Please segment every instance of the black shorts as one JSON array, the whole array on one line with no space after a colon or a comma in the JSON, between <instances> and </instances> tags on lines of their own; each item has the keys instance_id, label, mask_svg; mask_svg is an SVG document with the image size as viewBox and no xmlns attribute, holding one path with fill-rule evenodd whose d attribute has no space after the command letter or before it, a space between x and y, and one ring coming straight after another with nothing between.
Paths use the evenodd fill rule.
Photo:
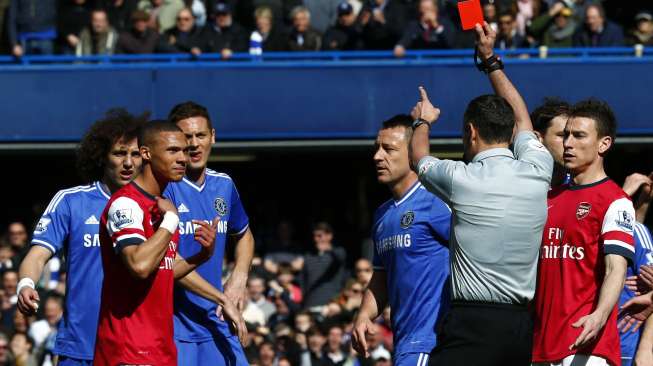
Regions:
<instances>
[{"instance_id":1,"label":"black shorts","mask_svg":"<svg viewBox=\"0 0 653 366\"><path fill-rule=\"evenodd\" d=\"M530 366L532 353L533 331L533 319L526 306L469 302L458 302L454 301L451 308L438 329L438 344L431 354L429 365L450 366Z\"/></svg>"}]
</instances>

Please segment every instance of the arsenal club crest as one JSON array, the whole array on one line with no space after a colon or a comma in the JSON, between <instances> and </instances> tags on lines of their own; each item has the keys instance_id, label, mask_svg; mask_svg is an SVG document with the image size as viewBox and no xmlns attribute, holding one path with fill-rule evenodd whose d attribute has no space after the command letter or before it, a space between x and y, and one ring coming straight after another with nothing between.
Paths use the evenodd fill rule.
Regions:
<instances>
[{"instance_id":1,"label":"arsenal club crest","mask_svg":"<svg viewBox=\"0 0 653 366\"><path fill-rule=\"evenodd\" d=\"M227 206L225 200L221 197L219 197L214 200L214 208L219 215L224 217L227 213Z\"/></svg>"},{"instance_id":2,"label":"arsenal club crest","mask_svg":"<svg viewBox=\"0 0 653 366\"><path fill-rule=\"evenodd\" d=\"M591 210L591 204L586 202L580 202L577 208L576 214L577 220L581 220L588 216Z\"/></svg>"},{"instance_id":3,"label":"arsenal club crest","mask_svg":"<svg viewBox=\"0 0 653 366\"><path fill-rule=\"evenodd\" d=\"M413 222L415 216L413 211L407 211L402 215L400 223L401 227L404 229L408 228Z\"/></svg>"}]
</instances>

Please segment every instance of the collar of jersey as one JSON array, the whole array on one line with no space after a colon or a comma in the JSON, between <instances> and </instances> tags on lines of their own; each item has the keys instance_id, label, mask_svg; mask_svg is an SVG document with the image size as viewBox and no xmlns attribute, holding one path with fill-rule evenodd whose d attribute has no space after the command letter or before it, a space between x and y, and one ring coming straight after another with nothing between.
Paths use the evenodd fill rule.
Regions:
<instances>
[{"instance_id":1,"label":"collar of jersey","mask_svg":"<svg viewBox=\"0 0 653 366\"><path fill-rule=\"evenodd\" d=\"M510 149L506 148L493 148L481 152L475 155L472 160L472 164L491 157L496 157L500 156L507 157L514 159L514 155Z\"/></svg>"},{"instance_id":2,"label":"collar of jersey","mask_svg":"<svg viewBox=\"0 0 653 366\"><path fill-rule=\"evenodd\" d=\"M405 193L401 199L397 201L396 199L394 203L396 207L397 206L398 206L405 201L416 191L420 188L421 184L418 180L417 182L413 184L413 186L409 189L407 193Z\"/></svg>"},{"instance_id":3,"label":"collar of jersey","mask_svg":"<svg viewBox=\"0 0 653 366\"><path fill-rule=\"evenodd\" d=\"M104 185L102 184L98 181L96 181L95 184L98 190L105 198L110 199L111 193L105 191Z\"/></svg>"},{"instance_id":4,"label":"collar of jersey","mask_svg":"<svg viewBox=\"0 0 653 366\"><path fill-rule=\"evenodd\" d=\"M571 190L578 190L591 187L596 186L608 181L610 177L606 177L598 181L582 185L575 185L571 179L569 185L568 189Z\"/></svg>"},{"instance_id":5,"label":"collar of jersey","mask_svg":"<svg viewBox=\"0 0 653 366\"><path fill-rule=\"evenodd\" d=\"M199 186L195 183L190 180L185 176L183 177L183 181L189 185L193 188L200 192L204 189L206 183L207 177L206 171L205 170L205 175L203 183Z\"/></svg>"},{"instance_id":6,"label":"collar of jersey","mask_svg":"<svg viewBox=\"0 0 653 366\"><path fill-rule=\"evenodd\" d=\"M134 182L133 181L129 184L131 184L141 193L148 198L154 201L156 201L156 197L153 195L144 190L144 189Z\"/></svg>"}]
</instances>

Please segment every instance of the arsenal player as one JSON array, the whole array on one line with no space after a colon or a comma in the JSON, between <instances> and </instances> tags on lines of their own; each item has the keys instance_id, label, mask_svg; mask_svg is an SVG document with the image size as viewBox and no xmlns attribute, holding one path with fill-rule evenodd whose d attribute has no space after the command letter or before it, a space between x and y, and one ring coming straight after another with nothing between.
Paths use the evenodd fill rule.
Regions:
<instances>
[{"instance_id":1,"label":"arsenal player","mask_svg":"<svg viewBox=\"0 0 653 366\"><path fill-rule=\"evenodd\" d=\"M616 304L623 286L627 264L634 256L633 236L634 208L627 194L605 174L604 159L614 142L616 131L616 121L613 113L606 103L594 100L587 100L574 105L564 130L564 166L572 175L572 182L552 189L549 194L548 204L549 210L541 247L535 305L536 312L533 358L534 365L621 365Z\"/></svg>"},{"instance_id":2,"label":"arsenal player","mask_svg":"<svg viewBox=\"0 0 653 366\"><path fill-rule=\"evenodd\" d=\"M212 256L217 220L212 225L196 220L195 238L202 246L199 252L185 260L177 254L179 218L174 205L168 200L160 197L169 182L181 180L185 173L188 150L185 134L174 124L166 121L151 121L144 126L138 137L139 150L143 161L143 170L137 179L119 190L111 197L102 215L100 229L102 261L105 275L103 286L94 362L95 366L136 365L177 365L177 358L173 335L173 279L177 279L190 290L220 305L241 339L246 333L243 320L235 306L225 296L193 271L197 266Z\"/></svg>"}]
</instances>

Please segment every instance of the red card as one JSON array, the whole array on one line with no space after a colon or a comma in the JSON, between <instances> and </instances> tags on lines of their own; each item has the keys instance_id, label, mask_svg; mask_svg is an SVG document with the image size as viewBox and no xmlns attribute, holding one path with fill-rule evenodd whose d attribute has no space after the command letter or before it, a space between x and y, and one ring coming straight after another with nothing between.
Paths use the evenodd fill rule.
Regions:
<instances>
[{"instance_id":1,"label":"red card","mask_svg":"<svg viewBox=\"0 0 653 366\"><path fill-rule=\"evenodd\" d=\"M480 2L480 0L466 0L457 3L459 12L461 17L462 29L465 30L473 29L476 23L482 25L484 21L482 9Z\"/></svg>"}]
</instances>

